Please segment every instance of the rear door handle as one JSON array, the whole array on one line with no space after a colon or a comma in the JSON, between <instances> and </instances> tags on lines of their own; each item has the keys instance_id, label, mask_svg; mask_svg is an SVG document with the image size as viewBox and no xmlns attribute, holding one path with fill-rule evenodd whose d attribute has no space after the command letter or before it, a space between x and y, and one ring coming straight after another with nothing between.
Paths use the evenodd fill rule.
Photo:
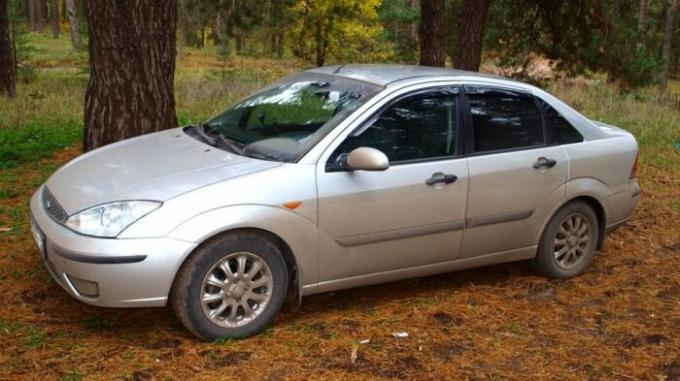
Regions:
<instances>
[{"instance_id":1,"label":"rear door handle","mask_svg":"<svg viewBox=\"0 0 680 381\"><path fill-rule=\"evenodd\" d=\"M456 175L450 174L445 174L442 172L435 172L431 177L426 180L426 184L430 186L440 183L444 183L447 184L455 182L458 179Z\"/></svg>"},{"instance_id":2,"label":"rear door handle","mask_svg":"<svg viewBox=\"0 0 680 381\"><path fill-rule=\"evenodd\" d=\"M547 168L551 168L555 166L558 162L556 160L544 157L539 157L535 163L534 161L533 168L536 169Z\"/></svg>"}]
</instances>

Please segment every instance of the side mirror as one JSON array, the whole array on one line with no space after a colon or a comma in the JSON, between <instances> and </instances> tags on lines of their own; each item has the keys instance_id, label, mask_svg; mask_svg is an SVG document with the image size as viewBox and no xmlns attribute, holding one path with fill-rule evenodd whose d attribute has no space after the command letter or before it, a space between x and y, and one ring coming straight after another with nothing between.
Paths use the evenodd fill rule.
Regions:
<instances>
[{"instance_id":1,"label":"side mirror","mask_svg":"<svg viewBox=\"0 0 680 381\"><path fill-rule=\"evenodd\" d=\"M382 171L389 168L389 159L384 153L376 149L368 147L359 147L350 152L349 154L341 156L341 165L348 170Z\"/></svg>"}]
</instances>

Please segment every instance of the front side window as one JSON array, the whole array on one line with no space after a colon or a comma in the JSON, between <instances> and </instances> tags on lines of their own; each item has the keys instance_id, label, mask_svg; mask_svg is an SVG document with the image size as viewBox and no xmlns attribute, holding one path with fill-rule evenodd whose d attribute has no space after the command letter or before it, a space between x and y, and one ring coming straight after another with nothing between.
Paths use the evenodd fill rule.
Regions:
<instances>
[{"instance_id":1,"label":"front side window","mask_svg":"<svg viewBox=\"0 0 680 381\"><path fill-rule=\"evenodd\" d=\"M274 161L295 162L340 122L382 89L380 87L344 78L302 75L289 78L242 101L216 117L197 127L193 135L209 144L247 156Z\"/></svg>"},{"instance_id":2,"label":"front side window","mask_svg":"<svg viewBox=\"0 0 680 381\"><path fill-rule=\"evenodd\" d=\"M470 109L472 120L475 152L483 152L522 148L542 145L545 143L541 113L537 108L532 97L501 93L489 93L487 94L472 94L468 96L470 103Z\"/></svg>"},{"instance_id":3,"label":"front side window","mask_svg":"<svg viewBox=\"0 0 680 381\"><path fill-rule=\"evenodd\" d=\"M392 164L404 162L451 156L458 154L456 145L457 127L455 100L455 95L441 93L415 96L399 101L386 109L368 125L349 137L338 147L329 160L330 164L335 163L339 156L350 152L354 149L360 147L369 147L377 149L386 154Z\"/></svg>"}]
</instances>

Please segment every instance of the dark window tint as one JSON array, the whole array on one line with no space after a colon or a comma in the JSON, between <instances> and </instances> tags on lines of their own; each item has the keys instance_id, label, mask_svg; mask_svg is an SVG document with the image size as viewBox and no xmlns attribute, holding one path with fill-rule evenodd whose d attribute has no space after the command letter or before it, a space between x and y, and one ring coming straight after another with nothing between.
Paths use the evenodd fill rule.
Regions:
<instances>
[{"instance_id":1,"label":"dark window tint","mask_svg":"<svg viewBox=\"0 0 680 381\"><path fill-rule=\"evenodd\" d=\"M485 94L483 95L470 95L470 109L472 117L475 151L480 152L527 147L544 144L543 128L541 115L534 102L533 98L503 94Z\"/></svg>"},{"instance_id":2,"label":"dark window tint","mask_svg":"<svg viewBox=\"0 0 680 381\"><path fill-rule=\"evenodd\" d=\"M359 147L372 147L384 152L392 163L403 161L424 159L454 155L456 154L456 126L455 99L453 95L438 95L409 98L399 102L385 110L370 126L355 136L349 137L336 151L329 160L333 164L338 156Z\"/></svg>"},{"instance_id":3,"label":"dark window tint","mask_svg":"<svg viewBox=\"0 0 680 381\"><path fill-rule=\"evenodd\" d=\"M583 138L579 132L556 110L545 102L541 101L542 106L544 110L547 125L550 132L548 140L550 144L563 144L579 142L583 141Z\"/></svg>"}]
</instances>

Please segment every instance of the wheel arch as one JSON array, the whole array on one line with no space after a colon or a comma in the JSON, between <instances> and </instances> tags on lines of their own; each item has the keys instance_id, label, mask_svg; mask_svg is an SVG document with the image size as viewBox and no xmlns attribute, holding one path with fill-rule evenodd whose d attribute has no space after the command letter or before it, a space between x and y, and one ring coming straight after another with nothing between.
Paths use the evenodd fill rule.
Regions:
<instances>
[{"instance_id":1,"label":"wheel arch","mask_svg":"<svg viewBox=\"0 0 680 381\"><path fill-rule=\"evenodd\" d=\"M212 241L226 235L233 235L243 233L257 234L274 243L280 251L286 264L286 271L288 274L289 281L286 293L285 304L297 310L301 302L302 288L300 285L300 271L295 257L292 250L285 240L278 235L270 231L261 228L245 227L239 227L231 229L224 230L209 236L204 239L186 255L178 266L170 289L170 293L174 291L177 276L182 268L189 260L197 252Z\"/></svg>"},{"instance_id":2,"label":"wheel arch","mask_svg":"<svg viewBox=\"0 0 680 381\"><path fill-rule=\"evenodd\" d=\"M578 195L570 198L566 198L559 206L554 209L550 216L544 224L541 233L545 230L548 224L559 210L570 203L577 201L580 201L585 203L591 207L595 213L597 219L598 229L598 239L596 247L597 250L601 249L604 240L606 225L606 213L603 205L599 200L591 195L587 195Z\"/></svg>"},{"instance_id":3,"label":"wheel arch","mask_svg":"<svg viewBox=\"0 0 680 381\"><path fill-rule=\"evenodd\" d=\"M288 268L290 282L286 299L287 305L295 309L300 303L303 292L304 284L316 282L318 260L316 250L316 225L311 221L298 214L278 208L260 205L239 205L216 209L197 216L185 222L170 233L168 237L197 243L196 247L185 255L177 265L173 279L173 284L181 268L192 255L201 247L214 238L227 234L232 234L242 231L256 232L273 241L281 251Z\"/></svg>"}]
</instances>

